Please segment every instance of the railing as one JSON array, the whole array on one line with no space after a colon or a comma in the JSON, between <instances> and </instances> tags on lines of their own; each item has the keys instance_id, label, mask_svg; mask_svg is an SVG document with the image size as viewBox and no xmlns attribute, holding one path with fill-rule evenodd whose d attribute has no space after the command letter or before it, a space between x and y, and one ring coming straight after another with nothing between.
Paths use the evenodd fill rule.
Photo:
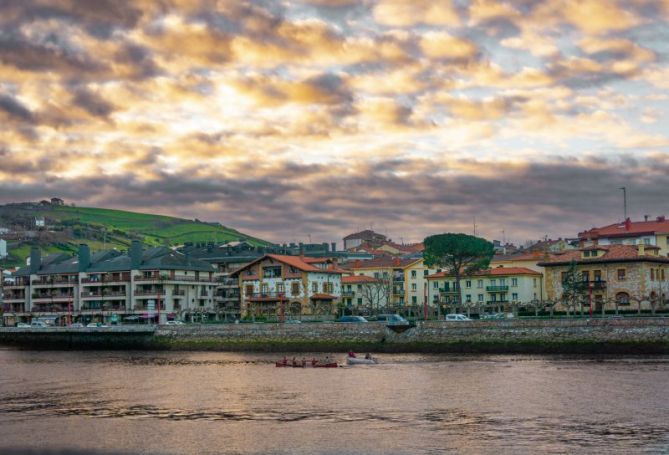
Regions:
<instances>
[{"instance_id":1,"label":"railing","mask_svg":"<svg viewBox=\"0 0 669 455\"><path fill-rule=\"evenodd\" d=\"M61 284L65 284L74 285L78 283L77 279L65 278L56 278L54 279L44 279L32 280L32 285L37 285L41 286L44 285Z\"/></svg>"},{"instance_id":2,"label":"railing","mask_svg":"<svg viewBox=\"0 0 669 455\"><path fill-rule=\"evenodd\" d=\"M154 290L136 290L132 293L136 296L156 296L158 295L165 296L165 294L164 290L158 290L152 289Z\"/></svg>"},{"instance_id":3,"label":"railing","mask_svg":"<svg viewBox=\"0 0 669 455\"><path fill-rule=\"evenodd\" d=\"M584 280L580 280L575 283L580 287L581 290L588 290L591 286L593 290L601 290L606 289L606 280L590 280L592 281ZM565 282L562 282L563 287Z\"/></svg>"},{"instance_id":4,"label":"railing","mask_svg":"<svg viewBox=\"0 0 669 455\"><path fill-rule=\"evenodd\" d=\"M454 289L450 288L440 288L439 291L440 294L456 294L459 292Z\"/></svg>"},{"instance_id":5,"label":"railing","mask_svg":"<svg viewBox=\"0 0 669 455\"><path fill-rule=\"evenodd\" d=\"M33 300L54 300L71 299L75 298L73 294L35 294L32 296Z\"/></svg>"},{"instance_id":6,"label":"railing","mask_svg":"<svg viewBox=\"0 0 669 455\"><path fill-rule=\"evenodd\" d=\"M351 290L346 290L341 292L342 297L353 297L355 294L355 292Z\"/></svg>"},{"instance_id":7,"label":"railing","mask_svg":"<svg viewBox=\"0 0 669 455\"><path fill-rule=\"evenodd\" d=\"M496 301L486 301L486 304L489 305L503 305L511 303L511 301L507 300L500 300ZM481 301L480 303L482 303Z\"/></svg>"},{"instance_id":8,"label":"railing","mask_svg":"<svg viewBox=\"0 0 669 455\"><path fill-rule=\"evenodd\" d=\"M139 282L154 282L171 281L194 282L213 283L216 281L212 278L206 277L184 276L178 275L173 276L167 275L150 275L152 276L134 275L134 281Z\"/></svg>"},{"instance_id":9,"label":"railing","mask_svg":"<svg viewBox=\"0 0 669 455\"><path fill-rule=\"evenodd\" d=\"M498 286L486 286L486 291L489 292L507 292L509 288L509 286L507 285L502 285Z\"/></svg>"},{"instance_id":10,"label":"railing","mask_svg":"<svg viewBox=\"0 0 669 455\"><path fill-rule=\"evenodd\" d=\"M217 277L216 282L224 286L237 286L240 282L236 279L225 277Z\"/></svg>"},{"instance_id":11,"label":"railing","mask_svg":"<svg viewBox=\"0 0 669 455\"><path fill-rule=\"evenodd\" d=\"M4 280L3 283L3 287L7 288L8 287L23 287L27 285L28 281L26 280L20 280L18 279L14 281L8 280Z\"/></svg>"},{"instance_id":12,"label":"railing","mask_svg":"<svg viewBox=\"0 0 669 455\"><path fill-rule=\"evenodd\" d=\"M280 299L285 298L285 292L259 292L261 293L256 293L246 294L247 299L267 299L276 298Z\"/></svg>"},{"instance_id":13,"label":"railing","mask_svg":"<svg viewBox=\"0 0 669 455\"><path fill-rule=\"evenodd\" d=\"M173 296L185 296L185 290L173 290L172 293Z\"/></svg>"},{"instance_id":14,"label":"railing","mask_svg":"<svg viewBox=\"0 0 669 455\"><path fill-rule=\"evenodd\" d=\"M115 297L125 297L127 294L124 292L107 292L103 293L99 292L82 292L81 295L82 298L89 298L94 297L98 298Z\"/></svg>"},{"instance_id":15,"label":"railing","mask_svg":"<svg viewBox=\"0 0 669 455\"><path fill-rule=\"evenodd\" d=\"M124 274L116 277L110 276L105 276L93 278L89 277L80 279L83 284L95 283L105 283L126 282L130 282L130 274Z\"/></svg>"}]
</instances>

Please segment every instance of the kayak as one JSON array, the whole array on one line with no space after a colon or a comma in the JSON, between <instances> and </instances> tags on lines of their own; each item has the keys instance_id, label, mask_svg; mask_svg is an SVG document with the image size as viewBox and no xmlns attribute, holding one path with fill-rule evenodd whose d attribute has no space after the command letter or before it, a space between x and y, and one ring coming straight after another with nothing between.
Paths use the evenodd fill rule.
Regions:
<instances>
[{"instance_id":1,"label":"kayak","mask_svg":"<svg viewBox=\"0 0 669 455\"><path fill-rule=\"evenodd\" d=\"M346 361L348 365L365 365L378 364L378 363L377 359L371 358L371 359L352 357L348 357L347 356Z\"/></svg>"}]
</instances>

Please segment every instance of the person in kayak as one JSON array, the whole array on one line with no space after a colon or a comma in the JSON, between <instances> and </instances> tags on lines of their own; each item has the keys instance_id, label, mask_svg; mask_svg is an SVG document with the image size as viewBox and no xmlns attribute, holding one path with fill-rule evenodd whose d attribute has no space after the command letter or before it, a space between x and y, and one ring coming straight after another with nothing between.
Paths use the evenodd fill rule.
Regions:
<instances>
[{"instance_id":1,"label":"person in kayak","mask_svg":"<svg viewBox=\"0 0 669 455\"><path fill-rule=\"evenodd\" d=\"M348 357L355 358L356 358L356 355L351 349L348 353Z\"/></svg>"}]
</instances>

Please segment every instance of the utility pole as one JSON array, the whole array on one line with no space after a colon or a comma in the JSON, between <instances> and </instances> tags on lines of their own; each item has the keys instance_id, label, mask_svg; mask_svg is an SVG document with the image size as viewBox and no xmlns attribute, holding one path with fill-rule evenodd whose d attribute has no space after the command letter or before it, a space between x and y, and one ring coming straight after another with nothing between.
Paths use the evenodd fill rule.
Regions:
<instances>
[{"instance_id":1,"label":"utility pole","mask_svg":"<svg viewBox=\"0 0 669 455\"><path fill-rule=\"evenodd\" d=\"M624 212L624 220L627 220L627 204L626 191L626 187L620 187L619 189L623 191Z\"/></svg>"},{"instance_id":2,"label":"utility pole","mask_svg":"<svg viewBox=\"0 0 669 455\"><path fill-rule=\"evenodd\" d=\"M474 215L473 220L473 235L476 236L476 218Z\"/></svg>"}]
</instances>

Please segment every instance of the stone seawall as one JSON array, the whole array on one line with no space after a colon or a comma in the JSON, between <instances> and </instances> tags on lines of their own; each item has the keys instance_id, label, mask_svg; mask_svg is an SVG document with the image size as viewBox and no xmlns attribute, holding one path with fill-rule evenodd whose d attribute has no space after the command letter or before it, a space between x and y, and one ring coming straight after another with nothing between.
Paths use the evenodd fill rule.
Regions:
<instances>
[{"instance_id":1,"label":"stone seawall","mask_svg":"<svg viewBox=\"0 0 669 455\"><path fill-rule=\"evenodd\" d=\"M331 323L188 325L180 326L95 328L91 329L43 328L30 329L0 328L0 344L32 348L71 349L155 349L290 352L328 352L353 350L381 352L527 353L665 354L669 354L669 318L627 318L623 319L595 319L517 320L453 322L435 321L423 322L399 334L380 323L353 324Z\"/></svg>"},{"instance_id":2,"label":"stone seawall","mask_svg":"<svg viewBox=\"0 0 669 455\"><path fill-rule=\"evenodd\" d=\"M581 320L517 320L454 322L433 321L421 323L401 333L397 333L380 323L356 324L251 324L163 327L157 330L155 339L158 346L174 349L252 350L275 351L319 351L372 350L376 352L484 352L507 353L647 353L669 354L669 319L631 319Z\"/></svg>"}]
</instances>

